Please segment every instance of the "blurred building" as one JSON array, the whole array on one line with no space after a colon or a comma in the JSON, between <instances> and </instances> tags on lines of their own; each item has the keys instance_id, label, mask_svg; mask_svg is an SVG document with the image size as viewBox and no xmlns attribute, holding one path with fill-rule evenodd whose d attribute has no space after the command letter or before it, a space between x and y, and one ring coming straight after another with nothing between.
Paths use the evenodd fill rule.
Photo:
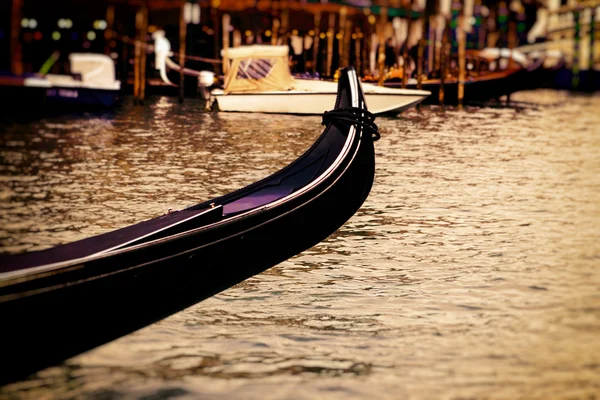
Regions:
<instances>
[{"instance_id":1,"label":"blurred building","mask_svg":"<svg viewBox=\"0 0 600 400\"><path fill-rule=\"evenodd\" d=\"M61 0L57 2L42 0L9 0L0 2L0 69L33 72L39 71L53 53L60 52L61 56L51 67L54 73L66 68L67 55L72 52L103 52L115 58L120 76L125 80L131 73L134 40L142 41L147 46L152 44L152 33L159 29L164 30L173 50L178 52L181 37L185 38L186 67L197 70L207 69L220 73L222 69L220 50L224 48L256 43L289 45L292 71L300 73L309 72L331 77L339 66L355 65L363 75L376 72L379 48L385 47L385 67L398 67L411 57L413 65L419 39L424 38L427 46L425 68L432 72L443 37L447 36L453 52L458 48L456 29L460 18L466 22L467 48L476 49L488 46L503 46L514 47L527 43L527 35L538 17L540 7L570 7L560 21L574 26L571 8L587 7L586 13L581 13L584 25L579 34L591 41L594 36L594 17L600 9L598 0L461 0L205 0ZM149 50L147 74L153 75L152 56ZM147 17L140 22L140 9ZM562 26L557 36L565 36ZM182 19L186 30L182 37ZM594 59L594 52L584 58Z\"/></svg>"}]
</instances>

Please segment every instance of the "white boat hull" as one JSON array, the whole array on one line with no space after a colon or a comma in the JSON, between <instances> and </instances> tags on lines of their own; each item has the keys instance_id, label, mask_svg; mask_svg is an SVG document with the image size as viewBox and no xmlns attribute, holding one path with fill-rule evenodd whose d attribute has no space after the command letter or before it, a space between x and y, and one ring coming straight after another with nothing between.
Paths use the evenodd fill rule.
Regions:
<instances>
[{"instance_id":1,"label":"white boat hull","mask_svg":"<svg viewBox=\"0 0 600 400\"><path fill-rule=\"evenodd\" d=\"M231 112L252 112L298 114L307 114L318 115L330 110L335 103L336 96L331 94L310 93L294 94L287 93L277 94L241 94L215 95L216 100L220 111ZM420 96L395 96L374 94L365 96L368 108L373 114L392 113L399 113L421 102L426 97Z\"/></svg>"},{"instance_id":2,"label":"white boat hull","mask_svg":"<svg viewBox=\"0 0 600 400\"><path fill-rule=\"evenodd\" d=\"M220 111L229 112L251 112L319 115L331 109L335 103L337 90L337 84L332 82L301 80L296 80L296 90L238 93L224 94L222 90L216 90L212 92ZM387 88L366 84L362 84L366 99L368 110L374 114L399 113L423 101L431 93L426 91Z\"/></svg>"}]
</instances>

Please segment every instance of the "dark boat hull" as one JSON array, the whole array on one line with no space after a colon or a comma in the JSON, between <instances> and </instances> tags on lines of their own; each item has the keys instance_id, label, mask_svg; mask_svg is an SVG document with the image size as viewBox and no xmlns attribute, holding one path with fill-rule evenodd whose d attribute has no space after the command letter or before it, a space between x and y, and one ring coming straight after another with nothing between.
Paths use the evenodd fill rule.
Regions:
<instances>
[{"instance_id":1,"label":"dark boat hull","mask_svg":"<svg viewBox=\"0 0 600 400\"><path fill-rule=\"evenodd\" d=\"M24 86L24 79L20 77L6 76L0 75L0 117L4 118L21 117L27 116L34 117L40 116L43 112L46 102L46 87Z\"/></svg>"},{"instance_id":2,"label":"dark boat hull","mask_svg":"<svg viewBox=\"0 0 600 400\"><path fill-rule=\"evenodd\" d=\"M502 71L491 73L478 77L467 77L464 86L463 103L476 102L481 102L499 98L525 88L523 84L527 82L527 78L533 73L524 68L507 71ZM422 90L430 91L431 95L424 100L422 104L441 104L440 99L440 93L442 86L440 80L430 80L422 83ZM458 104L458 79L450 79L444 82L443 89L444 95L443 104L454 105ZM384 86L392 88L401 88L403 84L399 81L389 81L384 83ZM405 88L412 89L417 89L417 84L408 84Z\"/></svg>"},{"instance_id":3,"label":"dark boat hull","mask_svg":"<svg viewBox=\"0 0 600 400\"><path fill-rule=\"evenodd\" d=\"M120 90L99 89L68 87L54 86L47 90L47 103L49 107L63 106L76 107L90 107L107 108L112 107L118 102Z\"/></svg>"},{"instance_id":4,"label":"dark boat hull","mask_svg":"<svg viewBox=\"0 0 600 400\"><path fill-rule=\"evenodd\" d=\"M159 241L150 246L114 252L82 263L76 263L56 276L50 273L32 281L17 282L7 288L0 286L0 310L5 328L0 331L2 362L1 383L12 381L136 330L183 309L272 266L318 243L336 230L356 212L366 198L372 186L374 174L374 147L369 134L355 134L344 158L326 178L307 188L291 200L270 208L260 208L239 219L212 229L199 229Z\"/></svg>"},{"instance_id":5,"label":"dark boat hull","mask_svg":"<svg viewBox=\"0 0 600 400\"><path fill-rule=\"evenodd\" d=\"M592 69L579 71L577 75L570 69L566 67L562 67L555 72L554 79L554 87L558 89L579 91L584 92L594 92L600 90L600 70Z\"/></svg>"}]
</instances>

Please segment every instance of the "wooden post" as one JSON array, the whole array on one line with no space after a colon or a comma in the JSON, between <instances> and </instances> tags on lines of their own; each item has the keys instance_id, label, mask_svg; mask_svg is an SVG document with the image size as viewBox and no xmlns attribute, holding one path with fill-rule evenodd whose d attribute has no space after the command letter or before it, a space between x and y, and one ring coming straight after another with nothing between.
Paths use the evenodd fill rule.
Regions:
<instances>
[{"instance_id":1,"label":"wooden post","mask_svg":"<svg viewBox=\"0 0 600 400\"><path fill-rule=\"evenodd\" d=\"M179 103L183 103L184 99L185 89L184 85L185 79L184 71L185 63L186 44L187 32L187 24L184 18L184 10L185 0L183 0L181 5L179 27L179 58L180 72L179 95ZM218 39L218 30L214 30L214 36Z\"/></svg>"},{"instance_id":2,"label":"wooden post","mask_svg":"<svg viewBox=\"0 0 600 400\"><path fill-rule=\"evenodd\" d=\"M211 0L211 14L214 34L213 32L214 59L221 59L221 55L220 51L221 49L219 41L219 32L221 31L220 24L220 13L219 8L220 4L220 0ZM218 77L221 71L219 64L214 64L215 74Z\"/></svg>"},{"instance_id":3,"label":"wooden post","mask_svg":"<svg viewBox=\"0 0 600 400\"><path fill-rule=\"evenodd\" d=\"M507 70L511 70L511 69L515 68L515 64L513 56L513 50L516 45L517 41L518 43L517 32L516 21L509 21L508 26L507 39L509 51L509 57L507 65ZM506 104L509 105L511 95L509 91L506 95Z\"/></svg>"},{"instance_id":4,"label":"wooden post","mask_svg":"<svg viewBox=\"0 0 600 400\"><path fill-rule=\"evenodd\" d=\"M444 74L447 78L450 74L451 56L452 52L451 33L450 22L448 19L447 24L446 39L445 56L446 61L445 63L445 67Z\"/></svg>"},{"instance_id":5,"label":"wooden post","mask_svg":"<svg viewBox=\"0 0 600 400\"><path fill-rule=\"evenodd\" d=\"M402 79L402 88L406 88L408 80L409 61L408 52L408 41L412 25L412 17L410 14L413 10L406 8L407 16L407 33L403 48L403 52L402 56L403 60Z\"/></svg>"},{"instance_id":6,"label":"wooden post","mask_svg":"<svg viewBox=\"0 0 600 400\"><path fill-rule=\"evenodd\" d=\"M129 43L121 42L122 47L121 62L122 63L121 68L121 91L123 92L128 80L129 60Z\"/></svg>"},{"instance_id":7,"label":"wooden post","mask_svg":"<svg viewBox=\"0 0 600 400\"><path fill-rule=\"evenodd\" d=\"M495 47L498 37L496 19L496 13L495 8L490 6L488 15L485 18L485 23L482 24L483 27L485 24L486 30L484 35L485 41L484 45L479 48L491 47Z\"/></svg>"},{"instance_id":8,"label":"wooden post","mask_svg":"<svg viewBox=\"0 0 600 400\"><path fill-rule=\"evenodd\" d=\"M434 71L439 78L442 74L442 68L443 48L444 44L445 28L441 31L441 35L438 39L438 32L440 27L438 26L439 18L436 22L436 35L434 43Z\"/></svg>"},{"instance_id":9,"label":"wooden post","mask_svg":"<svg viewBox=\"0 0 600 400\"><path fill-rule=\"evenodd\" d=\"M279 19L274 19L272 25L271 45L277 45L278 36L280 27L280 23Z\"/></svg>"},{"instance_id":10,"label":"wooden post","mask_svg":"<svg viewBox=\"0 0 600 400\"><path fill-rule=\"evenodd\" d=\"M302 57L303 63L302 61L303 67L303 71L301 72L308 72L307 65L308 57L310 52L311 54L312 50L312 46L311 48L307 48L307 35L303 35L302 38ZM314 42L314 36L313 38L313 42L311 42L311 47Z\"/></svg>"},{"instance_id":11,"label":"wooden post","mask_svg":"<svg viewBox=\"0 0 600 400\"><path fill-rule=\"evenodd\" d=\"M148 24L148 10L145 5L142 9L142 15L143 19L142 24L140 35L140 51L140 84L139 101L142 105L145 98L146 78L146 61L147 55L146 40Z\"/></svg>"},{"instance_id":12,"label":"wooden post","mask_svg":"<svg viewBox=\"0 0 600 400\"><path fill-rule=\"evenodd\" d=\"M332 75L331 70L332 66L333 48L334 31L335 25L335 14L332 12L330 12L328 18L327 44L327 54L326 75L330 78Z\"/></svg>"},{"instance_id":13,"label":"wooden post","mask_svg":"<svg viewBox=\"0 0 600 400\"><path fill-rule=\"evenodd\" d=\"M10 43L11 72L16 75L23 75L22 48L19 36L20 36L21 20L22 16L23 0L12 0L11 14Z\"/></svg>"},{"instance_id":14,"label":"wooden post","mask_svg":"<svg viewBox=\"0 0 600 400\"><path fill-rule=\"evenodd\" d=\"M589 72L593 71L593 68L595 60L594 48L595 46L595 20L596 6L591 7L590 28L589 51ZM591 80L591 74L590 77Z\"/></svg>"},{"instance_id":15,"label":"wooden post","mask_svg":"<svg viewBox=\"0 0 600 400\"><path fill-rule=\"evenodd\" d=\"M140 72L141 44L141 31L143 23L143 12L141 8L136 12L135 20L136 32L136 37L134 47L134 88L133 92L134 96L134 104L140 104L140 83L141 79L140 76Z\"/></svg>"},{"instance_id":16,"label":"wooden post","mask_svg":"<svg viewBox=\"0 0 600 400\"><path fill-rule=\"evenodd\" d=\"M423 65L424 61L424 49L426 44L426 40L422 37L418 42L417 65L417 89L421 90L422 88ZM416 108L420 110L421 104L419 103Z\"/></svg>"},{"instance_id":17,"label":"wooden post","mask_svg":"<svg viewBox=\"0 0 600 400\"><path fill-rule=\"evenodd\" d=\"M426 44L426 40L423 38L421 38L418 43L417 69L417 88L422 90L423 63L424 61L424 49Z\"/></svg>"},{"instance_id":18,"label":"wooden post","mask_svg":"<svg viewBox=\"0 0 600 400\"><path fill-rule=\"evenodd\" d=\"M384 85L385 51L385 38L384 34L385 30L385 26L388 20L388 11L386 7L380 7L380 16L379 23L377 27L378 35L379 46L378 53L378 68L379 70L378 83L379 87Z\"/></svg>"},{"instance_id":19,"label":"wooden post","mask_svg":"<svg viewBox=\"0 0 600 400\"><path fill-rule=\"evenodd\" d=\"M106 13L106 21L107 25L104 34L105 45L104 46L104 52L107 56L111 53L111 49L110 42L112 40L115 15L115 5L108 5Z\"/></svg>"},{"instance_id":20,"label":"wooden post","mask_svg":"<svg viewBox=\"0 0 600 400\"><path fill-rule=\"evenodd\" d=\"M222 49L226 51L229 47L229 41L230 37L229 30L231 18L229 14L223 14L222 19ZM229 66L229 61L225 54L222 58L222 64L223 72L226 76Z\"/></svg>"},{"instance_id":21,"label":"wooden post","mask_svg":"<svg viewBox=\"0 0 600 400\"><path fill-rule=\"evenodd\" d=\"M338 68L347 66L348 62L346 58L346 54L348 53L347 43L348 35L346 23L346 16L348 13L348 9L345 7L340 7L340 22L338 26L338 33L336 37L338 41Z\"/></svg>"},{"instance_id":22,"label":"wooden post","mask_svg":"<svg viewBox=\"0 0 600 400\"><path fill-rule=\"evenodd\" d=\"M575 32L574 30L573 50L572 73L572 88L576 90L579 86L580 80L580 34L581 29L580 18L580 13L578 8L573 13ZM592 66L590 64L590 69Z\"/></svg>"},{"instance_id":23,"label":"wooden post","mask_svg":"<svg viewBox=\"0 0 600 400\"><path fill-rule=\"evenodd\" d=\"M487 30L486 28L487 22L487 18L484 18L482 14L482 0L474 0L474 15L476 19L477 23L475 28L477 33L476 35L477 41L474 45L478 49L482 49L485 47L486 39L486 34Z\"/></svg>"},{"instance_id":24,"label":"wooden post","mask_svg":"<svg viewBox=\"0 0 600 400\"><path fill-rule=\"evenodd\" d=\"M481 49L485 48L486 44L488 41L487 37L488 33L487 25L485 23L481 23L481 24L478 28L478 38L477 49Z\"/></svg>"},{"instance_id":25,"label":"wooden post","mask_svg":"<svg viewBox=\"0 0 600 400\"><path fill-rule=\"evenodd\" d=\"M320 32L321 16L321 12L318 10L314 16L314 26L313 53L312 74L315 75L317 70L317 66L318 56L320 44Z\"/></svg>"},{"instance_id":26,"label":"wooden post","mask_svg":"<svg viewBox=\"0 0 600 400\"><path fill-rule=\"evenodd\" d=\"M338 32L336 36L338 43L338 68L344 63L345 53L346 49L344 45L345 41L345 33L346 23L347 7L340 7L339 17Z\"/></svg>"},{"instance_id":27,"label":"wooden post","mask_svg":"<svg viewBox=\"0 0 600 400\"><path fill-rule=\"evenodd\" d=\"M289 4L288 0L280 0L281 10L281 20L280 35L282 39L282 43L281 44L285 46L289 46L290 40L289 30L290 28L290 20L289 22L290 12Z\"/></svg>"},{"instance_id":28,"label":"wooden post","mask_svg":"<svg viewBox=\"0 0 600 400\"><path fill-rule=\"evenodd\" d=\"M290 11L288 1L282 1L283 5L282 4L281 19L281 33L287 40L287 34L289 30L289 15ZM283 43L284 45L287 43Z\"/></svg>"},{"instance_id":29,"label":"wooden post","mask_svg":"<svg viewBox=\"0 0 600 400\"><path fill-rule=\"evenodd\" d=\"M363 73L362 68L362 60L361 47L362 35L363 35L359 28L356 28L355 34L356 36L354 43L355 49L355 62L356 70L361 77ZM367 51L363 48L363 52Z\"/></svg>"},{"instance_id":30,"label":"wooden post","mask_svg":"<svg viewBox=\"0 0 600 400\"><path fill-rule=\"evenodd\" d=\"M344 50L343 55L344 55L341 67L347 67L350 63L350 52L352 29L352 20L346 20L345 29L343 40L343 44Z\"/></svg>"},{"instance_id":31,"label":"wooden post","mask_svg":"<svg viewBox=\"0 0 600 400\"><path fill-rule=\"evenodd\" d=\"M429 28L428 51L428 56L427 71L429 77L436 70L435 66L437 61L435 56L436 54L436 46L437 42L436 35L436 18L434 14L429 17Z\"/></svg>"},{"instance_id":32,"label":"wooden post","mask_svg":"<svg viewBox=\"0 0 600 400\"><path fill-rule=\"evenodd\" d=\"M466 64L466 43L465 24L464 7L460 14L458 17L457 32L456 30L458 45L458 65L459 69L458 82L458 94L457 92L458 99L457 99L459 108L462 108L464 95L464 87Z\"/></svg>"},{"instance_id":33,"label":"wooden post","mask_svg":"<svg viewBox=\"0 0 600 400\"><path fill-rule=\"evenodd\" d=\"M373 28L375 24L375 16L370 13L366 19L366 24L364 24L366 27L365 33L363 37L363 41L362 48L363 48L362 55L363 56L362 60L363 70L368 71L368 74L373 74L374 66L375 65L371 65L371 54L374 55L373 42L372 38L374 33Z\"/></svg>"},{"instance_id":34,"label":"wooden post","mask_svg":"<svg viewBox=\"0 0 600 400\"><path fill-rule=\"evenodd\" d=\"M442 105L444 105L445 99L445 92L444 88L445 84L445 79L447 75L447 70L449 63L449 54L450 50L449 35L450 30L448 21L446 21L446 26L442 35L442 46L440 54L440 79L439 102Z\"/></svg>"},{"instance_id":35,"label":"wooden post","mask_svg":"<svg viewBox=\"0 0 600 400\"><path fill-rule=\"evenodd\" d=\"M508 46L510 53L508 65L508 69L514 68L513 50L517 45L518 41L517 32L516 21L509 21L508 26Z\"/></svg>"}]
</instances>

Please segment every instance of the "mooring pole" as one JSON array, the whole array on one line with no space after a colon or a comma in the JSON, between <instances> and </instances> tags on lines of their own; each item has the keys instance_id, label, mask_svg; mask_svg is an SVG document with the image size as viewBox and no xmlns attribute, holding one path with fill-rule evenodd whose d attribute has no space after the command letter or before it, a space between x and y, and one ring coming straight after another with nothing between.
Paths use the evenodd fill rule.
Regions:
<instances>
[{"instance_id":1,"label":"mooring pole","mask_svg":"<svg viewBox=\"0 0 600 400\"><path fill-rule=\"evenodd\" d=\"M214 59L221 59L221 49L219 41L219 34L218 34L221 30L220 25L220 21L221 21L219 8L220 6L220 0L211 0L211 9L210 11L212 19L214 33L213 34L214 42L213 40L214 48ZM217 78L220 74L221 68L218 63L214 65L215 75Z\"/></svg>"},{"instance_id":2,"label":"mooring pole","mask_svg":"<svg viewBox=\"0 0 600 400\"><path fill-rule=\"evenodd\" d=\"M128 80L129 62L129 44L123 41L121 44L122 48L121 49L121 91L123 92Z\"/></svg>"},{"instance_id":3,"label":"mooring pole","mask_svg":"<svg viewBox=\"0 0 600 400\"><path fill-rule=\"evenodd\" d=\"M115 5L108 5L106 12L106 21L107 25L104 34L104 38L105 42L104 47L104 53L108 56L111 52L111 40L112 42L115 14Z\"/></svg>"},{"instance_id":4,"label":"mooring pole","mask_svg":"<svg viewBox=\"0 0 600 400\"><path fill-rule=\"evenodd\" d=\"M573 13L575 32L574 30L573 50L572 81L571 83L572 89L576 89L579 87L580 79L580 33L581 29L580 18L580 13L578 8Z\"/></svg>"},{"instance_id":5,"label":"mooring pole","mask_svg":"<svg viewBox=\"0 0 600 400\"><path fill-rule=\"evenodd\" d=\"M289 18L290 12L289 5L288 1L282 1L281 18L281 31L282 37L284 41L283 45L287 44L289 38L287 34L288 34L290 25L289 22Z\"/></svg>"},{"instance_id":6,"label":"mooring pole","mask_svg":"<svg viewBox=\"0 0 600 400\"><path fill-rule=\"evenodd\" d=\"M402 58L403 58L402 79L402 88L406 88L408 81L409 60L408 53L408 49L409 39L413 21L412 20L412 8L410 8L410 1L405 9L407 22L407 32L406 37L404 42Z\"/></svg>"},{"instance_id":7,"label":"mooring pole","mask_svg":"<svg viewBox=\"0 0 600 400\"><path fill-rule=\"evenodd\" d=\"M417 64L417 87L418 89L422 89L423 66L424 62L424 49L426 45L426 40L423 38L421 38L418 43Z\"/></svg>"},{"instance_id":8,"label":"mooring pole","mask_svg":"<svg viewBox=\"0 0 600 400\"><path fill-rule=\"evenodd\" d=\"M275 18L272 23L271 43L273 45L277 45L279 31L280 29L280 23L279 19Z\"/></svg>"},{"instance_id":9,"label":"mooring pole","mask_svg":"<svg viewBox=\"0 0 600 400\"><path fill-rule=\"evenodd\" d=\"M427 55L428 53L427 68L427 74L430 78L435 70L435 66L437 60L435 56L436 52L436 29L435 18L434 14L429 16L428 42Z\"/></svg>"},{"instance_id":10,"label":"mooring pole","mask_svg":"<svg viewBox=\"0 0 600 400\"><path fill-rule=\"evenodd\" d=\"M16 75L23 75L22 52L22 46L19 38L20 34L21 20L22 16L23 0L12 0L11 15L10 44L11 72Z\"/></svg>"},{"instance_id":11,"label":"mooring pole","mask_svg":"<svg viewBox=\"0 0 600 400\"><path fill-rule=\"evenodd\" d=\"M444 106L445 96L445 81L447 64L449 64L448 59L447 50L450 46L450 43L448 42L449 28L449 24L446 20L446 26L442 34L442 44L440 54L440 78L439 101L440 105Z\"/></svg>"},{"instance_id":12,"label":"mooring pole","mask_svg":"<svg viewBox=\"0 0 600 400\"><path fill-rule=\"evenodd\" d=\"M426 40L422 37L418 42L417 65L417 87L420 91L422 88L423 65L424 63L424 49L426 44ZM419 103L417 106L418 109L420 109L421 104Z\"/></svg>"},{"instance_id":13,"label":"mooring pole","mask_svg":"<svg viewBox=\"0 0 600 400\"><path fill-rule=\"evenodd\" d=\"M313 52L312 72L313 76L316 74L319 49L320 45L320 32L321 16L321 12L317 11L314 16L314 32L312 48Z\"/></svg>"},{"instance_id":14,"label":"mooring pole","mask_svg":"<svg viewBox=\"0 0 600 400\"><path fill-rule=\"evenodd\" d=\"M385 27L388 21L388 11L386 7L380 7L380 14L379 23L377 27L378 35L379 46L378 53L378 71L379 69L378 84L379 86L383 86L385 77L384 75L385 61L386 56L385 53Z\"/></svg>"},{"instance_id":15,"label":"mooring pole","mask_svg":"<svg viewBox=\"0 0 600 400\"><path fill-rule=\"evenodd\" d=\"M375 24L375 16L370 13L366 19L366 23L363 21L363 26L365 26L365 31L362 40L362 56L363 74L368 74L373 75L375 68L374 62L372 65L371 63L371 55L375 56L375 52L373 48L373 37L374 33L373 28Z\"/></svg>"},{"instance_id":16,"label":"mooring pole","mask_svg":"<svg viewBox=\"0 0 600 400\"><path fill-rule=\"evenodd\" d=\"M332 67L333 49L333 44L335 24L335 20L336 18L335 13L329 11L328 20L327 43L327 54L326 75L329 77L333 76L332 75L331 71Z\"/></svg>"},{"instance_id":17,"label":"mooring pole","mask_svg":"<svg viewBox=\"0 0 600 400\"><path fill-rule=\"evenodd\" d=\"M345 59L346 45L345 47L346 39L346 34L345 30L346 28L346 24L347 8L344 6L340 8L339 15L338 33L336 35L338 42L338 69L345 63Z\"/></svg>"},{"instance_id":18,"label":"mooring pole","mask_svg":"<svg viewBox=\"0 0 600 400\"><path fill-rule=\"evenodd\" d=\"M517 28L516 21L509 20L508 25L508 39L509 57L507 69L510 70L515 67L515 63L513 54L513 50L517 45L518 40L517 35ZM509 105L511 96L510 89L511 88L507 88L509 89L506 95L506 104Z\"/></svg>"},{"instance_id":19,"label":"mooring pole","mask_svg":"<svg viewBox=\"0 0 600 400\"><path fill-rule=\"evenodd\" d=\"M466 44L465 23L464 8L458 18L457 34L458 48L458 65L459 63L458 88L457 99L459 108L462 109L463 104L464 92L464 87L466 64Z\"/></svg>"},{"instance_id":20,"label":"mooring pole","mask_svg":"<svg viewBox=\"0 0 600 400\"><path fill-rule=\"evenodd\" d=\"M143 13L141 8L136 13L135 19L136 33L136 38L134 46L134 87L133 91L134 97L134 104L140 104L140 68L141 46L141 27L143 23Z\"/></svg>"},{"instance_id":21,"label":"mooring pole","mask_svg":"<svg viewBox=\"0 0 600 400\"><path fill-rule=\"evenodd\" d=\"M179 59L180 71L179 94L179 103L183 103L184 99L185 91L184 85L185 81L184 69L185 65L186 40L187 36L187 24L184 17L184 10L185 0L182 0L181 5L179 27ZM216 29L214 32L215 37L218 37L218 32Z\"/></svg>"},{"instance_id":22,"label":"mooring pole","mask_svg":"<svg viewBox=\"0 0 600 400\"><path fill-rule=\"evenodd\" d=\"M140 104L142 104L145 98L146 78L146 59L147 55L146 40L148 24L148 9L145 5L142 9L142 14L143 18L141 30L140 35L141 44L140 59L140 87L139 98Z\"/></svg>"},{"instance_id":23,"label":"mooring pole","mask_svg":"<svg viewBox=\"0 0 600 400\"><path fill-rule=\"evenodd\" d=\"M589 52L589 71L592 72L594 64L595 56L594 52L595 40L595 20L596 6L591 7L590 28ZM591 80L591 74L589 78Z\"/></svg>"},{"instance_id":24,"label":"mooring pole","mask_svg":"<svg viewBox=\"0 0 600 400\"><path fill-rule=\"evenodd\" d=\"M228 50L230 43L230 36L229 30L231 23L231 18L229 14L223 14L222 19L222 43L223 43L222 47L224 51ZM229 60L225 52L222 59L222 66L223 72L226 76L229 68Z\"/></svg>"},{"instance_id":25,"label":"mooring pole","mask_svg":"<svg viewBox=\"0 0 600 400\"><path fill-rule=\"evenodd\" d=\"M350 63L351 38L352 36L352 26L353 24L351 20L347 20L346 23L344 38L343 42L344 44L344 60L342 64L342 67L347 67ZM357 71L360 73L358 68Z\"/></svg>"},{"instance_id":26,"label":"mooring pole","mask_svg":"<svg viewBox=\"0 0 600 400\"><path fill-rule=\"evenodd\" d=\"M359 28L355 28L354 45L355 63L356 69L361 77L363 74L363 69L362 71L363 66L361 56L361 49L362 33Z\"/></svg>"}]
</instances>

